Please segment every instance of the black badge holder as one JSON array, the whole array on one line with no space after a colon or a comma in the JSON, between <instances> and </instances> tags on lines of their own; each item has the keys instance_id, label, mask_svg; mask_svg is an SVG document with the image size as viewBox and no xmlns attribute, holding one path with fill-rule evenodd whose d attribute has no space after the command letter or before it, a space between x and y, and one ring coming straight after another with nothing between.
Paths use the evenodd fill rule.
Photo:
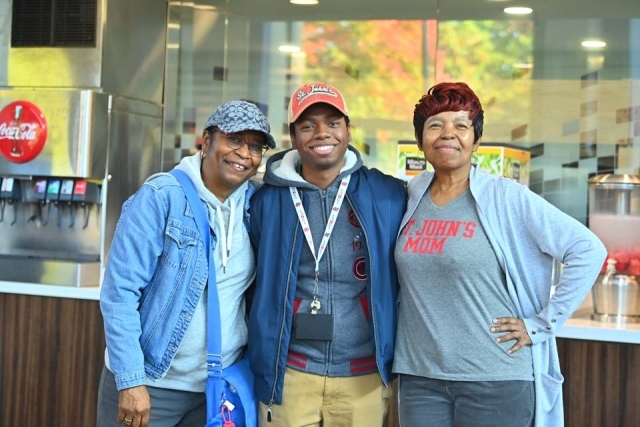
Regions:
<instances>
[{"instance_id":1,"label":"black badge holder","mask_svg":"<svg viewBox=\"0 0 640 427\"><path fill-rule=\"evenodd\" d=\"M295 317L295 338L299 340L331 341L333 339L334 325L333 314L328 314L298 313Z\"/></svg>"}]
</instances>

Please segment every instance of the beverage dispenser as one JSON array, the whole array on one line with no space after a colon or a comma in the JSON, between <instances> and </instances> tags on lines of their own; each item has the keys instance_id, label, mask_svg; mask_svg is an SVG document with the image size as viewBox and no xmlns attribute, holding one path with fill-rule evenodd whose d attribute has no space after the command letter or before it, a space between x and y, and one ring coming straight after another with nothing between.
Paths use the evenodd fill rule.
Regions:
<instances>
[{"instance_id":1,"label":"beverage dispenser","mask_svg":"<svg viewBox=\"0 0 640 427\"><path fill-rule=\"evenodd\" d=\"M73 7L59 6L54 13L46 7L27 7L33 1L1 1L0 57L4 58L0 66L0 201L0 283L3 289L19 289L23 284L96 287L100 285L123 202L137 190L149 176L161 171L163 163L162 138L163 101L166 58L167 12L157 0L113 0L77 1ZM168 146L167 154L172 158L179 152ZM38 4L56 5L60 2L49 0ZM33 23L46 30L33 32Z\"/></svg>"},{"instance_id":2,"label":"beverage dispenser","mask_svg":"<svg viewBox=\"0 0 640 427\"><path fill-rule=\"evenodd\" d=\"M622 175L605 174L596 176L589 180L589 227L601 240L609 252L597 281L592 290L593 306L592 320L611 321L619 323L640 322L640 177L626 174Z\"/></svg>"},{"instance_id":3,"label":"beverage dispenser","mask_svg":"<svg viewBox=\"0 0 640 427\"><path fill-rule=\"evenodd\" d=\"M73 286L96 287L100 285L113 234L123 202L142 184L141 180L160 170L159 139L154 140L161 126L161 110L139 105L137 101L120 99L106 94L85 90L4 90L0 90L0 282Z\"/></svg>"}]
</instances>

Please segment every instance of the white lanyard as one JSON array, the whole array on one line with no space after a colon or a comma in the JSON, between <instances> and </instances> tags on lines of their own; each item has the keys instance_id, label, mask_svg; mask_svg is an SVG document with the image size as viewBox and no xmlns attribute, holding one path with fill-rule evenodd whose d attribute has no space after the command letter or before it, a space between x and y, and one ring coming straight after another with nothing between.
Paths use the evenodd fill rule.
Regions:
<instances>
[{"instance_id":1,"label":"white lanyard","mask_svg":"<svg viewBox=\"0 0 640 427\"><path fill-rule=\"evenodd\" d=\"M350 175L341 180L336 197L334 201L322 239L316 256L313 239L307 217L297 189L294 187L289 187L293 203L310 250L315 260L315 279L313 299L311 303L312 314L316 314L321 305L317 297L319 276L319 264L327 246L345 195L350 181Z\"/></svg>"}]
</instances>

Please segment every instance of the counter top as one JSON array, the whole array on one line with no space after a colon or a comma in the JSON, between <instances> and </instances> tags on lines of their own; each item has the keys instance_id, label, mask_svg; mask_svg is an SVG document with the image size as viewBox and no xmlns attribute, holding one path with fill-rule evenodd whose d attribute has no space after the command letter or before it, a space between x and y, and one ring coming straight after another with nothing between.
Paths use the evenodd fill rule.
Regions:
<instances>
[{"instance_id":1,"label":"counter top","mask_svg":"<svg viewBox=\"0 0 640 427\"><path fill-rule=\"evenodd\" d=\"M93 300L99 300L100 290L99 286L91 287L83 287L61 286L46 284L39 284L15 282L0 281L0 293L7 293L31 295L38 296Z\"/></svg>"},{"instance_id":2,"label":"counter top","mask_svg":"<svg viewBox=\"0 0 640 427\"><path fill-rule=\"evenodd\" d=\"M590 319L591 310L579 310L575 312L573 317L566 321L556 335L557 338L563 338L611 342L640 344L640 323L625 323L602 322Z\"/></svg>"},{"instance_id":3,"label":"counter top","mask_svg":"<svg viewBox=\"0 0 640 427\"><path fill-rule=\"evenodd\" d=\"M640 323L629 323L625 324L607 323L591 320L590 316L592 311L591 307L585 304L575 312L573 317L568 320L558 332L556 336L560 338L588 340L624 343L640 344ZM45 284L36 284L0 281L0 293L10 293L40 296L95 300L99 300L100 292L100 287L78 287L60 286Z\"/></svg>"}]
</instances>

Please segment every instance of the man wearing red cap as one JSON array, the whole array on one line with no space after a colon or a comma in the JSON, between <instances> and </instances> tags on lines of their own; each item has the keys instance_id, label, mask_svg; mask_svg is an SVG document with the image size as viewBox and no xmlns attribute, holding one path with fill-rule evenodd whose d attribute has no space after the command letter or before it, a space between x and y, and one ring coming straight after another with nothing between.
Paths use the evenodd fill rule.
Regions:
<instances>
[{"instance_id":1,"label":"man wearing red cap","mask_svg":"<svg viewBox=\"0 0 640 427\"><path fill-rule=\"evenodd\" d=\"M250 236L257 252L257 282L249 322L250 361L255 375L255 391L260 402L259 426L381 426L387 409L396 324L397 275L393 259L394 245L406 204L404 185L402 181L364 166L358 151L348 144L351 140L349 113L343 95L334 87L323 82L302 85L293 93L289 107L290 132L293 149L276 154L268 160L263 186L253 196L250 214Z\"/></svg>"}]
</instances>

